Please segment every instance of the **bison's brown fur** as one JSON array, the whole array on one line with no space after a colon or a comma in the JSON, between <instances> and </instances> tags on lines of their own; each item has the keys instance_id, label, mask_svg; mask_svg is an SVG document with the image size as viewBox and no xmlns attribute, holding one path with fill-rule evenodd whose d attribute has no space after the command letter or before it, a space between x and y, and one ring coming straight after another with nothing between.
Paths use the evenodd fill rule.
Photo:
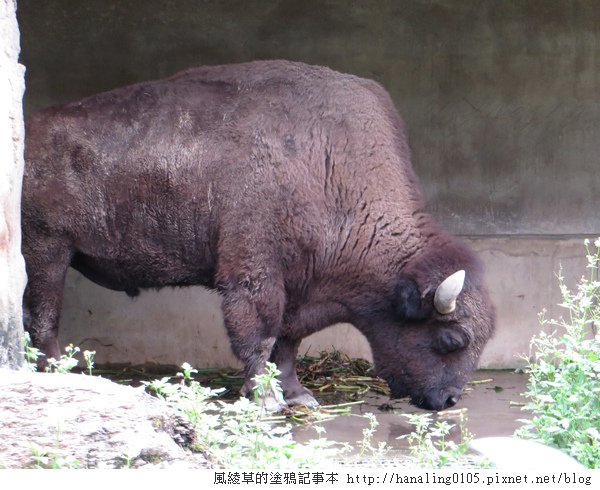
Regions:
<instances>
[{"instance_id":1,"label":"bison's brown fur","mask_svg":"<svg viewBox=\"0 0 600 490\"><path fill-rule=\"evenodd\" d=\"M23 247L29 279L25 300L31 316L30 331L34 341L48 356L58 356L57 329L65 272L70 265L100 285L135 296L140 289L202 284L222 293L224 318L233 350L246 367L246 392L269 357L280 366L286 401L314 405L314 399L296 380L295 358L301 338L337 322L351 322L369 339L378 373L388 381L395 396L410 395L417 405L438 409L455 403L493 329L493 310L482 282L479 262L464 244L440 229L422 209L423 202L411 164L404 128L387 93L375 82L300 63L271 61L192 69L168 79L129 86L34 114L26 120L26 166L23 194ZM454 313L439 315L431 303L436 288L445 277L462 268L467 278Z\"/></svg>"}]
</instances>

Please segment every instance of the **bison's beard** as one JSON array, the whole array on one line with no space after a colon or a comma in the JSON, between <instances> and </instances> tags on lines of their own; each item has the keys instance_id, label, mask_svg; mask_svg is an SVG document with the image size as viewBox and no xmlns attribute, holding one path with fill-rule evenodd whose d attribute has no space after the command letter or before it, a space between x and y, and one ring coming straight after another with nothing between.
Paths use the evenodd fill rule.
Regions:
<instances>
[{"instance_id":1,"label":"bison's beard","mask_svg":"<svg viewBox=\"0 0 600 490\"><path fill-rule=\"evenodd\" d=\"M403 398L410 396L410 393L406 386L402 383L397 381L392 375L382 375L381 377L386 381L390 389L392 399L396 399Z\"/></svg>"}]
</instances>

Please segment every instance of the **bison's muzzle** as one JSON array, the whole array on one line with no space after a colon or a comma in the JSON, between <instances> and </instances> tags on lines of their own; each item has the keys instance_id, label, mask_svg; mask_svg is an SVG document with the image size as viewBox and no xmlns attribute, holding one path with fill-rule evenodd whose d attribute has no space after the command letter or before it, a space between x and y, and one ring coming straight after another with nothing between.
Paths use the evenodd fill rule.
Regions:
<instances>
[{"instance_id":1,"label":"bison's muzzle","mask_svg":"<svg viewBox=\"0 0 600 490\"><path fill-rule=\"evenodd\" d=\"M405 386L398 382L391 376L384 378L390 387L392 399L396 399L410 397L410 403L421 409L438 411L450 408L457 404L461 397L463 390L457 387L436 388L428 390L422 393L418 393L410 392Z\"/></svg>"}]
</instances>

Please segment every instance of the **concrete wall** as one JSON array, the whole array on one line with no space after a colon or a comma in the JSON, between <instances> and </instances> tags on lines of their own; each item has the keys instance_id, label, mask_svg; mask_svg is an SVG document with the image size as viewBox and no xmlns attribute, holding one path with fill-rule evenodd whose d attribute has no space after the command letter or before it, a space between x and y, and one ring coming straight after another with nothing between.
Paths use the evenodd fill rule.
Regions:
<instances>
[{"instance_id":1,"label":"concrete wall","mask_svg":"<svg viewBox=\"0 0 600 490\"><path fill-rule=\"evenodd\" d=\"M345 0L268 1L252 0L198 1L149 1L53 0L18 4L23 46L22 61L28 66L25 112L137 81L165 76L188 66L266 58L286 58L324 65L378 80L389 90L408 127L415 165L432 212L452 231L468 238L487 264L490 286L498 308L498 334L484 354L483 366L512 366L519 362L514 355L526 351L529 338L538 329L537 312L558 303L555 273L560 262L576 275L584 272L582 237L600 235L598 206L600 137L600 3L587 1L537 0L388 0L349 2ZM230 364L232 360L221 323L218 299L199 289L145 293L133 302L124 296L97 288L73 272L68 279L61 339L83 344L99 350L99 359L115 362L190 362L200 365ZM364 340L347 325L312 337L304 344L318 350L333 345L354 355L369 355Z\"/></svg>"},{"instance_id":2,"label":"concrete wall","mask_svg":"<svg viewBox=\"0 0 600 490\"><path fill-rule=\"evenodd\" d=\"M20 193L23 170L23 129L22 98L24 86L24 67L18 64L19 46L19 33L15 11L16 7L14 0L0 0L0 38L1 42L0 57L0 367L18 368L22 363L22 329L21 298L26 280L23 259L20 252L21 243L20 220Z\"/></svg>"}]
</instances>

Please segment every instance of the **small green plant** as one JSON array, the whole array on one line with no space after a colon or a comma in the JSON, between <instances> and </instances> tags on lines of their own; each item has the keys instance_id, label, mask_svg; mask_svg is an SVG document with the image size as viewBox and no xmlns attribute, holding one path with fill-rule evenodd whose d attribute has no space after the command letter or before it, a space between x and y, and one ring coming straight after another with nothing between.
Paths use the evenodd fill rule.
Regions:
<instances>
[{"instance_id":1,"label":"small green plant","mask_svg":"<svg viewBox=\"0 0 600 490\"><path fill-rule=\"evenodd\" d=\"M61 438L60 426L57 426L55 447L51 449L32 442L30 445L34 468L41 469L74 469L80 467L79 461L73 457L60 455L60 436ZM48 358L48 366L45 371L51 372L64 373L68 373L79 363L75 357L80 351L79 347L74 347L71 343L65 348L65 352L57 361L53 358ZM29 371L36 372L38 367L37 363L40 357L45 356L39 349L32 347L29 333L25 331L24 338L24 350L25 366ZM95 351L85 351L83 353L88 372L92 376L93 362Z\"/></svg>"},{"instance_id":2,"label":"small green plant","mask_svg":"<svg viewBox=\"0 0 600 490\"><path fill-rule=\"evenodd\" d=\"M94 357L96 353L95 351L84 350L83 353L84 359L86 363L86 368L87 370L89 375L92 376L92 372L94 367Z\"/></svg>"},{"instance_id":3,"label":"small green plant","mask_svg":"<svg viewBox=\"0 0 600 490\"><path fill-rule=\"evenodd\" d=\"M254 396L254 401L261 407L263 411L268 411L267 406L269 402L280 405L285 404L280 382L278 377L281 373L273 363L267 363L265 373L257 375L254 379L256 383L253 394Z\"/></svg>"},{"instance_id":4,"label":"small green plant","mask_svg":"<svg viewBox=\"0 0 600 490\"><path fill-rule=\"evenodd\" d=\"M77 459L70 457L63 457L56 453L45 447L42 447L34 443L31 443L30 448L35 469L77 469L80 465Z\"/></svg>"},{"instance_id":5,"label":"small green plant","mask_svg":"<svg viewBox=\"0 0 600 490\"><path fill-rule=\"evenodd\" d=\"M31 338L29 333L25 331L23 340L24 352L22 352L25 361L24 364L27 370L34 372L37 371L37 363L39 358L45 356L39 349L32 346L31 342Z\"/></svg>"},{"instance_id":6,"label":"small green plant","mask_svg":"<svg viewBox=\"0 0 600 490\"><path fill-rule=\"evenodd\" d=\"M388 446L385 442L380 442L377 446L373 446L373 437L379 424L374 413L365 413L364 416L368 420L369 424L362 432L363 436L362 440L358 442L359 446L359 458L363 458L369 454L372 459L383 458L388 452L390 448Z\"/></svg>"},{"instance_id":7,"label":"small green plant","mask_svg":"<svg viewBox=\"0 0 600 490\"><path fill-rule=\"evenodd\" d=\"M73 344L68 344L65 348L65 354L62 354L58 360L52 358L48 358L48 366L46 370L50 372L64 373L68 373L75 367L76 367L79 361L75 357L80 351L80 347L74 347Z\"/></svg>"},{"instance_id":8,"label":"small green plant","mask_svg":"<svg viewBox=\"0 0 600 490\"><path fill-rule=\"evenodd\" d=\"M48 372L67 373L72 371L79 363L75 356L80 352L80 348L75 346L71 343L65 347L65 354L62 354L58 360L52 358L48 358L48 365L45 370ZM33 372L37 371L39 358L45 356L39 349L32 346L29 333L25 331L24 338L24 350L22 353L25 359L25 368ZM94 357L97 352L85 350L83 353L84 360L86 364L86 368L89 375L92 375L94 364Z\"/></svg>"},{"instance_id":9,"label":"small green plant","mask_svg":"<svg viewBox=\"0 0 600 490\"><path fill-rule=\"evenodd\" d=\"M467 428L467 420L466 409L447 412L453 415L458 415L459 419L458 426L460 439L458 443L449 438L456 424L451 424L444 420L437 419L434 423L430 413L404 415L415 428L413 432L400 438L406 438L409 444L410 454L415 464L421 467L443 468L448 466L466 464L469 451L469 444L473 437ZM480 465L485 464L471 457L471 464Z\"/></svg>"},{"instance_id":10,"label":"small green plant","mask_svg":"<svg viewBox=\"0 0 600 490\"><path fill-rule=\"evenodd\" d=\"M39 445L35 443L30 443L30 449L32 454L33 464L35 469L75 469L80 467L79 461L73 457L61 455L60 446L61 435L60 426L57 426L56 433L55 447L51 449Z\"/></svg>"},{"instance_id":11,"label":"small green plant","mask_svg":"<svg viewBox=\"0 0 600 490\"><path fill-rule=\"evenodd\" d=\"M148 389L164 400L193 423L197 430L196 450L206 453L214 464L223 467L246 469L269 469L291 467L315 467L333 459L348 450L347 446L323 438L324 428L315 426L319 437L304 444L294 441L292 435L292 426L285 422L285 417L266 416L263 407L265 398L274 394L275 398L283 397L277 376L279 372L274 364L268 363L265 373L256 377L255 402L243 397L232 403L226 403L215 398L223 391L203 387L191 377L195 370L187 363L182 366L182 371L177 376L179 383L172 383L169 377L145 383Z\"/></svg>"},{"instance_id":12,"label":"small green plant","mask_svg":"<svg viewBox=\"0 0 600 490\"><path fill-rule=\"evenodd\" d=\"M598 275L598 267L600 260L600 238L591 245L588 239L585 243L588 274L580 279L576 289L572 291L567 287L561 270L558 275L562 299L560 306L568 310L568 318L546 320L543 311L540 316L541 325L555 328L551 334L542 332L531 339L531 353L526 359L527 365L525 370L529 376L528 390L525 394L530 400L524 408L533 412L532 420L524 420L525 425L517 431L517 435L524 438L533 438L548 445L562 449L589 468L600 468L600 336L597 329L600 324L600 283Z\"/></svg>"}]
</instances>

